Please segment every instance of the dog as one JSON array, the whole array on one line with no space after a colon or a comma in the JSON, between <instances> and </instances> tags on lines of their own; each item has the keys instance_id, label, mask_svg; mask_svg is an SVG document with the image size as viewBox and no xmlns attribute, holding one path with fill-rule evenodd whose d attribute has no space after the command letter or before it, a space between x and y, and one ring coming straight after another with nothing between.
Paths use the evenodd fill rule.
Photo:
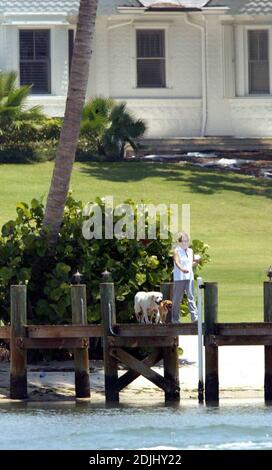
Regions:
<instances>
[{"instance_id":1,"label":"dog","mask_svg":"<svg viewBox=\"0 0 272 470\"><path fill-rule=\"evenodd\" d=\"M161 323L166 323L166 319L167 319L168 312L170 312L172 308L172 301L168 300L163 300L160 304L158 308L159 308L160 322Z\"/></svg>"},{"instance_id":2,"label":"dog","mask_svg":"<svg viewBox=\"0 0 272 470\"><path fill-rule=\"evenodd\" d=\"M134 302L134 310L136 318L139 323L152 323L153 319L157 323L159 323L160 319L159 306L163 299L163 293L154 291L148 292L140 291L135 295Z\"/></svg>"}]
</instances>

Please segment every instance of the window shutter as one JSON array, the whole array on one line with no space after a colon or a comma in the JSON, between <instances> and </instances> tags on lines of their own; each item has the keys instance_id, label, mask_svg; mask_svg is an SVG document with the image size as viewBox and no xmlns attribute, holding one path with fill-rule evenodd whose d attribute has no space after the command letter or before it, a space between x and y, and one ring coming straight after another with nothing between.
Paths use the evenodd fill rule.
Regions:
<instances>
[{"instance_id":1,"label":"window shutter","mask_svg":"<svg viewBox=\"0 0 272 470\"><path fill-rule=\"evenodd\" d=\"M50 80L50 30L20 30L20 81L21 85L32 85L32 93L50 93L51 89Z\"/></svg>"},{"instance_id":2,"label":"window shutter","mask_svg":"<svg viewBox=\"0 0 272 470\"><path fill-rule=\"evenodd\" d=\"M74 47L74 31L73 29L69 29L68 32L68 37L69 55L69 74L70 74L72 62L73 51Z\"/></svg>"},{"instance_id":3,"label":"window shutter","mask_svg":"<svg viewBox=\"0 0 272 470\"><path fill-rule=\"evenodd\" d=\"M223 25L223 54L224 76L224 98L230 98L234 97L236 93L235 86L235 52L234 33L234 29L233 25Z\"/></svg>"}]
</instances>

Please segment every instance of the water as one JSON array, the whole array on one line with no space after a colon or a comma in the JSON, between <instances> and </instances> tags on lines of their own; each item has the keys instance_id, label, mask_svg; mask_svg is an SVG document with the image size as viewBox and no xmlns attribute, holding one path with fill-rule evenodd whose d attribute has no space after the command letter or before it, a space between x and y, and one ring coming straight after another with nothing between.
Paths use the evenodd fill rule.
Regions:
<instances>
[{"instance_id":1,"label":"water","mask_svg":"<svg viewBox=\"0 0 272 470\"><path fill-rule=\"evenodd\" d=\"M205 408L189 402L177 408L169 408L162 406L123 406L116 408L108 408L104 406L65 404L57 405L23 404L1 405L0 410L1 436L0 449L83 449L95 450L106 449L223 449L272 449L272 426L271 422L272 408L266 407L260 402L234 402L230 401L221 404L220 408Z\"/></svg>"}]
</instances>

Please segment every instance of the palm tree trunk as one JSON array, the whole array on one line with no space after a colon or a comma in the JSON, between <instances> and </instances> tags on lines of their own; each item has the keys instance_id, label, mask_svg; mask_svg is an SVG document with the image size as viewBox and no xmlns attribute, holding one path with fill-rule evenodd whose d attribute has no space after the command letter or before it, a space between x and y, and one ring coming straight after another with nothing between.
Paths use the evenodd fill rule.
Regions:
<instances>
[{"instance_id":1,"label":"palm tree trunk","mask_svg":"<svg viewBox=\"0 0 272 470\"><path fill-rule=\"evenodd\" d=\"M56 243L63 218L64 208L69 188L72 170L76 152L80 130L80 125L81 117L86 95L89 75L89 71L93 40L95 29L95 24L98 2L98 0L80 0L79 15L70 76L64 121L57 152L55 164L46 206L43 224L44 232L52 245Z\"/></svg>"}]
</instances>

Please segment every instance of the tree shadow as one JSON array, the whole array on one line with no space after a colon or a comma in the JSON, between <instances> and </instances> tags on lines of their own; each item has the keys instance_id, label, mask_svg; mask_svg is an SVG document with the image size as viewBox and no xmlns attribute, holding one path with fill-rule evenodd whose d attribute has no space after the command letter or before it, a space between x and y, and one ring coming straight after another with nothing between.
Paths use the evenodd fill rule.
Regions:
<instances>
[{"instance_id":1,"label":"tree shadow","mask_svg":"<svg viewBox=\"0 0 272 470\"><path fill-rule=\"evenodd\" d=\"M254 195L272 198L272 187L270 179L259 178L225 170L211 169L197 167L188 165L148 163L116 163L86 164L80 168L80 171L93 177L99 180L124 183L133 183L145 180L151 178L160 178L172 182L186 190L187 189L196 194L211 195L225 191L231 191L250 196Z\"/></svg>"}]
</instances>

